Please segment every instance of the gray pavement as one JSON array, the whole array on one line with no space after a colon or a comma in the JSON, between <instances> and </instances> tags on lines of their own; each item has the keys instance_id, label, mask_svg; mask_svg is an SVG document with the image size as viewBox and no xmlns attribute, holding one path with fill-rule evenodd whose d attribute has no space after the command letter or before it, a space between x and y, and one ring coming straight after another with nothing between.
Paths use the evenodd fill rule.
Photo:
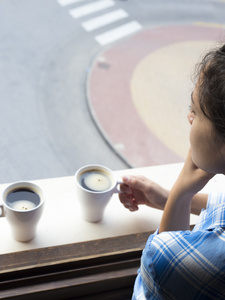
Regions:
<instances>
[{"instance_id":1,"label":"gray pavement","mask_svg":"<svg viewBox=\"0 0 225 300\"><path fill-rule=\"evenodd\" d=\"M114 170L127 168L131 163L124 154L129 163L120 158L120 149L123 144L123 140L116 144L109 139L105 140L90 115L87 103L87 79L91 72L90 68L95 60L106 50L129 40L129 37L103 47L96 42L95 36L107 30L104 28L88 33L81 26L82 22L98 14L79 19L73 19L69 14L69 10L80 6L80 3L63 7L55 0L0 0L0 90L1 96L0 141L0 183L22 180L26 180L73 175L80 166L91 163L98 163L106 165ZM132 0L130 1L115 1L114 9L124 9L129 15L129 21L135 20L141 24L144 30L158 27L184 24L189 25L197 21L223 24L225 3L221 1L170 1L156 0L152 1ZM116 24L110 24L107 29L113 29ZM130 150L136 151L132 144ZM85 1L92 4L92 0ZM110 12L111 8L105 11Z\"/></svg>"}]
</instances>

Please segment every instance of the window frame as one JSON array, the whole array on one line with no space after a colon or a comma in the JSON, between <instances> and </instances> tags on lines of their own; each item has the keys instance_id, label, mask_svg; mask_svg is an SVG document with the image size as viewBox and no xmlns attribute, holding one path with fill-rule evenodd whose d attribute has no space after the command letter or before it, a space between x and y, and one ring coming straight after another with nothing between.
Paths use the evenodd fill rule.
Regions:
<instances>
[{"instance_id":1,"label":"window frame","mask_svg":"<svg viewBox=\"0 0 225 300\"><path fill-rule=\"evenodd\" d=\"M47 299L83 299L95 300L106 299L131 299L134 281L139 267L141 254L148 237L152 232L144 232L133 234L71 244L49 247L5 254L0 255L0 299L40 299L42 300Z\"/></svg>"}]
</instances>

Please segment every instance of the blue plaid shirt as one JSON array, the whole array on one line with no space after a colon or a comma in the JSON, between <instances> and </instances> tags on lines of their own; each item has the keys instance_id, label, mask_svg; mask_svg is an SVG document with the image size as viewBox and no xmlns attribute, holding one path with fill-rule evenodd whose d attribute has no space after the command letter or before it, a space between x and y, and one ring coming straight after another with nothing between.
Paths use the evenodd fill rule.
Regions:
<instances>
[{"instance_id":1,"label":"blue plaid shirt","mask_svg":"<svg viewBox=\"0 0 225 300\"><path fill-rule=\"evenodd\" d=\"M157 299L157 300L166 299L186 300L209 299L225 299L225 194L210 194L208 200L206 209L202 211L198 219L197 223L192 231L185 231L163 232L158 235L158 231L149 237L142 255L141 266L135 283L133 296L132 300Z\"/></svg>"}]
</instances>

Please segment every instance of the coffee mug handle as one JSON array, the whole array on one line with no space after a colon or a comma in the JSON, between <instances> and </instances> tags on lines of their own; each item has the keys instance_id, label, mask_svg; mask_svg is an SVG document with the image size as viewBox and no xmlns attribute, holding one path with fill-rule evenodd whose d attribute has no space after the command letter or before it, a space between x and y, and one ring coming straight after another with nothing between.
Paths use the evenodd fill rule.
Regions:
<instances>
[{"instance_id":1,"label":"coffee mug handle","mask_svg":"<svg viewBox=\"0 0 225 300\"><path fill-rule=\"evenodd\" d=\"M3 204L0 204L0 217L5 217L5 212Z\"/></svg>"},{"instance_id":2,"label":"coffee mug handle","mask_svg":"<svg viewBox=\"0 0 225 300\"><path fill-rule=\"evenodd\" d=\"M120 184L123 184L124 183L122 179L118 179L114 190L113 192L116 193L121 193L123 192L119 189L118 185Z\"/></svg>"}]
</instances>

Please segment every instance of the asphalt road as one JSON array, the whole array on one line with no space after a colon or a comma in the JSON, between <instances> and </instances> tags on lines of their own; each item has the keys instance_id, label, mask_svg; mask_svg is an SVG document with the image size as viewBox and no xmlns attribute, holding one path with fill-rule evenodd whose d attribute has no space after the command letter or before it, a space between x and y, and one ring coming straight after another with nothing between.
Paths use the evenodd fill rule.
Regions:
<instances>
[{"instance_id":1,"label":"asphalt road","mask_svg":"<svg viewBox=\"0 0 225 300\"><path fill-rule=\"evenodd\" d=\"M80 24L90 17L75 18L71 16L70 10L81 6L79 2L64 6L55 0L0 0L0 101L1 105L0 130L0 183L22 180L26 180L73 175L80 166L91 163L97 163L105 165L114 170L128 168L129 162L124 161L110 146L105 140L94 123L87 104L87 78L93 61L104 48L113 44L101 45L95 40L96 32L87 32ZM224 1L195 0L191 1L142 0L118 1L114 0L114 9L123 9L129 14L129 18L139 23L143 28L171 24L188 24L194 21L224 23ZM98 1L84 0L85 4L92 4ZM105 29L98 29L96 33L101 33ZM111 8L107 8L104 12L110 12ZM112 29L114 25L109 25L107 29Z\"/></svg>"}]
</instances>

